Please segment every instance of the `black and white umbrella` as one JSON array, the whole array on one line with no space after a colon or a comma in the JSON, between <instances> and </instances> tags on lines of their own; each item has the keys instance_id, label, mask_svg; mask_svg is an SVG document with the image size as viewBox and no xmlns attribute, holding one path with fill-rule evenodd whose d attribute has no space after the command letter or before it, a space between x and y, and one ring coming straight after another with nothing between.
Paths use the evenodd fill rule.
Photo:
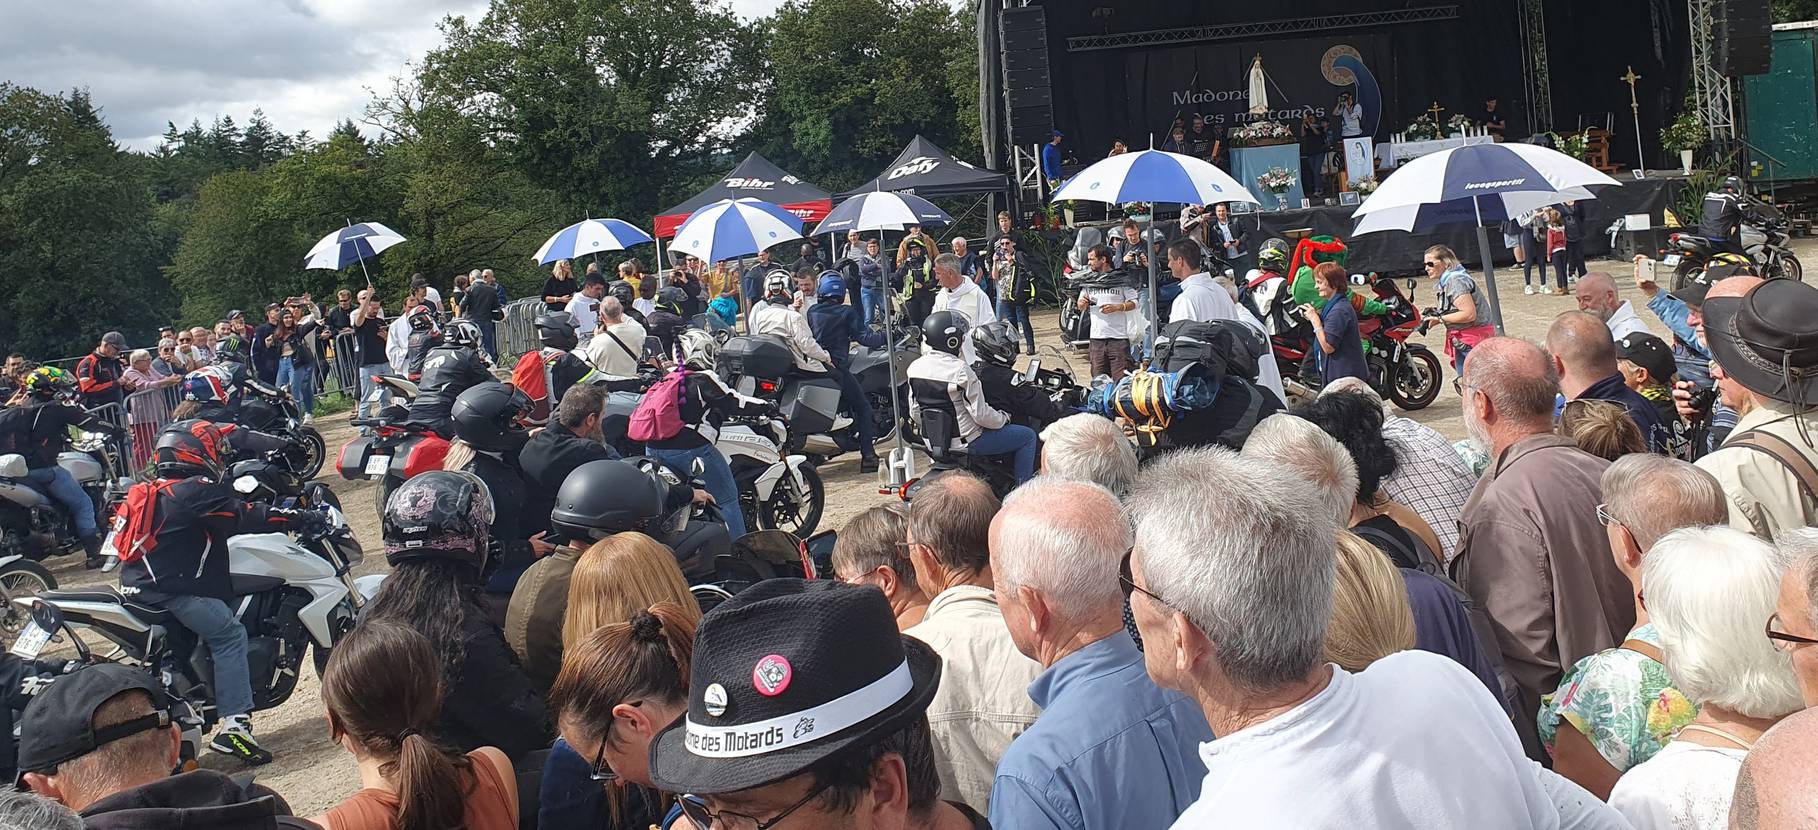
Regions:
<instances>
[{"instance_id":1,"label":"black and white umbrella","mask_svg":"<svg viewBox=\"0 0 1818 830\"><path fill-rule=\"evenodd\" d=\"M927 226L943 226L952 223L952 217L928 201L912 194L879 191L858 194L838 205L815 228L811 235L835 234L855 230L888 230L901 231L912 225Z\"/></svg>"},{"instance_id":2,"label":"black and white umbrella","mask_svg":"<svg viewBox=\"0 0 1818 830\"><path fill-rule=\"evenodd\" d=\"M379 222L350 223L346 226L325 236L306 254L304 268L310 269L340 270L358 261L361 265L369 287L371 283L370 273L366 271L365 260L407 239Z\"/></svg>"}]
</instances>

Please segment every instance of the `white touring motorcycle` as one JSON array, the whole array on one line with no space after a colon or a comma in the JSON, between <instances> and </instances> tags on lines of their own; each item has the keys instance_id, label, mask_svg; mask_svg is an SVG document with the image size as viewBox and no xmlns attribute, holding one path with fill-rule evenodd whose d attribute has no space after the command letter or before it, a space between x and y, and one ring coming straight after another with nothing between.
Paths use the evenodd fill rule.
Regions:
<instances>
[{"instance_id":1,"label":"white touring motorcycle","mask_svg":"<svg viewBox=\"0 0 1818 830\"><path fill-rule=\"evenodd\" d=\"M319 675L333 646L354 624L356 615L378 583L378 576L353 579L350 571L363 560L363 552L338 508L322 506L329 519L324 529L292 535L283 533L243 534L228 539L230 577L235 596L229 603L246 629L255 711L283 705L295 689L307 650ZM207 732L217 720L212 661L206 645L165 610L133 600L111 586L46 591L35 597L14 598L13 604L29 612L31 618L14 642L12 654L33 659L53 639L70 641L85 658L98 637L113 647L98 657L141 667L157 675L173 696L188 704L190 722L182 726ZM116 564L110 538L102 553L109 555L109 570Z\"/></svg>"}]
</instances>

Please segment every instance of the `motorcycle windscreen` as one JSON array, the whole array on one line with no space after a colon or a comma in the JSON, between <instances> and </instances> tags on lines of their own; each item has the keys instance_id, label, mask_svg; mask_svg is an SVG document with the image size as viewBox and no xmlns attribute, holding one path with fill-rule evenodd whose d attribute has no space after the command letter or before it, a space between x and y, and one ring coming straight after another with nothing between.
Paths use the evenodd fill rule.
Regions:
<instances>
[{"instance_id":1,"label":"motorcycle windscreen","mask_svg":"<svg viewBox=\"0 0 1818 830\"><path fill-rule=\"evenodd\" d=\"M717 569L722 576L766 578L807 576L806 558L801 541L791 533L779 530L761 530L748 533L733 542L731 551L717 563Z\"/></svg>"}]
</instances>

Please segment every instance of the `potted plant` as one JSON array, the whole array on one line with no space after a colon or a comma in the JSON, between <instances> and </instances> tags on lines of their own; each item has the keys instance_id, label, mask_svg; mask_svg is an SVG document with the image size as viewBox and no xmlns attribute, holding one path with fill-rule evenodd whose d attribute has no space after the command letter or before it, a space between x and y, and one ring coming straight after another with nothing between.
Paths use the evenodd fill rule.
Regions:
<instances>
[{"instance_id":1,"label":"potted plant","mask_svg":"<svg viewBox=\"0 0 1818 830\"><path fill-rule=\"evenodd\" d=\"M1404 132L1405 139L1410 142L1430 141L1442 138L1440 127L1430 114L1422 114L1412 121Z\"/></svg>"},{"instance_id":2,"label":"potted plant","mask_svg":"<svg viewBox=\"0 0 1818 830\"><path fill-rule=\"evenodd\" d=\"M1670 152L1678 152L1684 174L1691 175L1694 150L1703 143L1707 129L1693 107L1685 107L1675 120L1662 130L1660 135L1663 148Z\"/></svg>"},{"instance_id":3,"label":"potted plant","mask_svg":"<svg viewBox=\"0 0 1818 830\"><path fill-rule=\"evenodd\" d=\"M1264 189L1275 195L1279 207L1284 210L1288 208L1286 193L1295 185L1297 180L1294 174L1283 167L1276 166L1270 168L1258 177L1258 184Z\"/></svg>"},{"instance_id":4,"label":"potted plant","mask_svg":"<svg viewBox=\"0 0 1818 830\"><path fill-rule=\"evenodd\" d=\"M1474 119L1464 114L1460 113L1452 116L1447 122L1447 130L1453 137L1465 137L1476 125Z\"/></svg>"},{"instance_id":5,"label":"potted plant","mask_svg":"<svg viewBox=\"0 0 1818 830\"><path fill-rule=\"evenodd\" d=\"M1373 178L1365 178L1351 182L1350 189L1358 194L1362 197L1366 198L1377 190L1379 183Z\"/></svg>"}]
</instances>

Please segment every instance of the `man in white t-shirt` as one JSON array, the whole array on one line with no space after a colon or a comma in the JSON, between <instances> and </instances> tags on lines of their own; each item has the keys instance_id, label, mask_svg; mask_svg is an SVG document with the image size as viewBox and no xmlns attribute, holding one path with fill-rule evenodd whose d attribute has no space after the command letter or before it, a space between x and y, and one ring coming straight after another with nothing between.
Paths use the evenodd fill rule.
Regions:
<instances>
[{"instance_id":1,"label":"man in white t-shirt","mask_svg":"<svg viewBox=\"0 0 1818 830\"><path fill-rule=\"evenodd\" d=\"M1181 281L1182 292L1171 305L1169 322L1184 320L1203 322L1226 320L1242 322L1258 333L1266 347L1269 335L1261 320L1237 305L1230 290L1199 269L1202 253L1197 242L1190 239L1177 240L1168 247L1168 265L1171 273ZM1257 358L1258 374L1252 380L1262 387L1271 391L1285 404L1287 399L1283 382L1272 352L1268 348Z\"/></svg>"},{"instance_id":2,"label":"man in white t-shirt","mask_svg":"<svg viewBox=\"0 0 1818 830\"><path fill-rule=\"evenodd\" d=\"M1149 465L1127 501L1137 533L1122 581L1152 679L1195 698L1217 738L1199 747L1207 771L1198 800L1174 823L1173 828L1274 827L1313 830L1370 827L1500 830L1627 827L1621 817L1577 786L1527 759L1504 708L1474 675L1445 656L1421 651L1395 653L1354 674L1324 661L1323 643L1334 605L1339 521L1312 483L1279 466L1217 448L1175 452Z\"/></svg>"},{"instance_id":3,"label":"man in white t-shirt","mask_svg":"<svg viewBox=\"0 0 1818 830\"><path fill-rule=\"evenodd\" d=\"M647 335L644 327L627 316L618 298L607 296L599 300L600 313L598 331L586 345L584 355L597 372L608 377L624 378L636 376L639 359Z\"/></svg>"},{"instance_id":4,"label":"man in white t-shirt","mask_svg":"<svg viewBox=\"0 0 1818 830\"><path fill-rule=\"evenodd\" d=\"M573 316L577 329L577 334L584 344L597 328L600 317L601 302L606 293L606 282L598 273L588 273L585 278L580 292L570 299L564 310Z\"/></svg>"},{"instance_id":5,"label":"man in white t-shirt","mask_svg":"<svg viewBox=\"0 0 1818 830\"><path fill-rule=\"evenodd\" d=\"M935 296L931 312L951 311L967 318L969 329L975 329L996 321L996 313L991 299L978 285L965 277L961 269L961 258L953 254L942 254L933 261L933 274L941 287ZM977 357L970 337L964 341L961 355L967 365L975 364ZM930 353L930 347L924 343L924 354Z\"/></svg>"},{"instance_id":6,"label":"man in white t-shirt","mask_svg":"<svg viewBox=\"0 0 1818 830\"><path fill-rule=\"evenodd\" d=\"M1130 370L1129 341L1130 318L1139 305L1139 292L1127 286L1105 286L1084 291L1078 301L1078 309L1089 314L1089 371L1093 377L1104 375L1118 381ZM1088 264L1092 271L1101 273L1110 272L1109 253L1103 245L1097 245L1088 251Z\"/></svg>"}]
</instances>

